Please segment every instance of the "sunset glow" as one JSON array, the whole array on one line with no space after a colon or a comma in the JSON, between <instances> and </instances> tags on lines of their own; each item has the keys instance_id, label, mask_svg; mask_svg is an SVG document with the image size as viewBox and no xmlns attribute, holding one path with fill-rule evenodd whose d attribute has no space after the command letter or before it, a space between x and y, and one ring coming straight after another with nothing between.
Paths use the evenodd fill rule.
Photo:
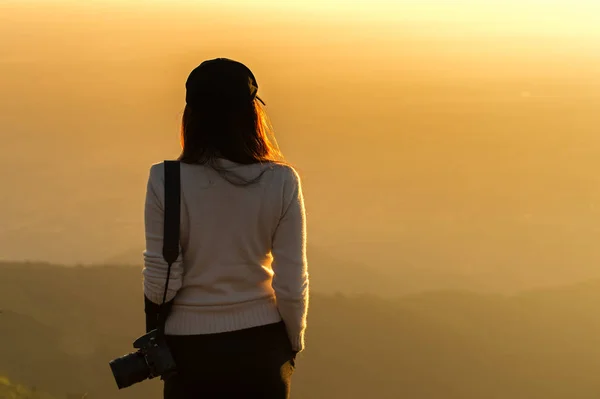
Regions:
<instances>
[{"instance_id":1,"label":"sunset glow","mask_svg":"<svg viewBox=\"0 0 600 399\"><path fill-rule=\"evenodd\" d=\"M311 298L306 358L300 357L294 397L317 399L344 398L476 399L480 398L598 399L600 273L600 0L211 0L0 0L0 253L0 398L35 386L38 398L63 398L65 392L89 392L91 398L116 398L106 360L123 353L143 324L141 271L144 240L144 198L151 164L178 157L187 75L204 60L223 56L244 62L253 72L280 150L300 174L306 206ZM125 393L123 399L158 398L155 384Z\"/></svg>"}]
</instances>

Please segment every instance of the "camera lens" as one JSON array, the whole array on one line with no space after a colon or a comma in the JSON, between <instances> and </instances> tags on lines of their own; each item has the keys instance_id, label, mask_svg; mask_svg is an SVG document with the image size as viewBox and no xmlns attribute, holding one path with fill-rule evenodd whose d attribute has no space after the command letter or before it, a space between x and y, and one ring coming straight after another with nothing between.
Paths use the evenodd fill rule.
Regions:
<instances>
[{"instance_id":1,"label":"camera lens","mask_svg":"<svg viewBox=\"0 0 600 399\"><path fill-rule=\"evenodd\" d=\"M128 354L113 360L109 364L116 382L119 389L125 388L149 378L150 374L150 371L142 353L140 351Z\"/></svg>"}]
</instances>

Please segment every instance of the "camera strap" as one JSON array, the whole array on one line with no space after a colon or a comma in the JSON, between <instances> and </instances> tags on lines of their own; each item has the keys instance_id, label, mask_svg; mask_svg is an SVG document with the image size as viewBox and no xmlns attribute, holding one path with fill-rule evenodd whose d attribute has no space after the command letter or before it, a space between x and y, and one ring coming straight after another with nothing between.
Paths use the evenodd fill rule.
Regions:
<instances>
[{"instance_id":1,"label":"camera strap","mask_svg":"<svg viewBox=\"0 0 600 399\"><path fill-rule=\"evenodd\" d=\"M164 335L164 328L171 304L166 302L172 264L178 259L180 250L179 246L180 226L180 202L181 198L180 169L180 161L164 160L164 191L165 195L164 216L163 247L163 257L168 266L162 303L159 308L158 323L157 330L160 335Z\"/></svg>"}]
</instances>

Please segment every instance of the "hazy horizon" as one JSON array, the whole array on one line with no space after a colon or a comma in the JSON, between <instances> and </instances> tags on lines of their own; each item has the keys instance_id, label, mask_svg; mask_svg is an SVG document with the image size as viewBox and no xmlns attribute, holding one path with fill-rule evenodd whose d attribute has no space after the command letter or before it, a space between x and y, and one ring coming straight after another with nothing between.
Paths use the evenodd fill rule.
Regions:
<instances>
[{"instance_id":1,"label":"hazy horizon","mask_svg":"<svg viewBox=\"0 0 600 399\"><path fill-rule=\"evenodd\" d=\"M178 125L183 103L183 85L188 72L204 59L223 55L243 61L255 72L282 150L302 174L307 202L310 244L341 260L353 261L372 269L401 275L404 269L421 269L445 275L453 273L528 287L598 278L600 215L599 136L595 133L600 120L600 31L594 21L600 6L591 1L507 1L477 2L473 0L449 3L429 1L324 2L311 1L293 5L288 2L150 2L0 1L0 136L0 176L7 186L0 198L0 259L27 259L66 263L97 263L143 246L142 203L149 165L178 155Z\"/></svg>"}]
</instances>

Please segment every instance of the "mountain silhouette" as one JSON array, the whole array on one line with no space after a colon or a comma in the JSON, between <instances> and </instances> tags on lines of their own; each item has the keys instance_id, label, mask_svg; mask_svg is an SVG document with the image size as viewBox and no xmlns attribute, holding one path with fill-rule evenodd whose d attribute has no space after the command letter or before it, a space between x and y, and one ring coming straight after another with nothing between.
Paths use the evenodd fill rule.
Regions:
<instances>
[{"instance_id":1,"label":"mountain silhouette","mask_svg":"<svg viewBox=\"0 0 600 399\"><path fill-rule=\"evenodd\" d=\"M397 297L405 294L445 288L464 289L477 286L484 291L487 287L483 284L477 284L476 279L460 273L443 272L439 270L431 270L424 268L416 268L409 265L399 265L387 268L375 267L354 260L333 256L326 249L310 244L307 250L309 262L309 272L311 276L311 289L324 293L363 294L374 294L385 297ZM102 263L106 265L122 265L143 267L143 247L123 252L108 258ZM378 263L379 259L372 259L373 263Z\"/></svg>"},{"instance_id":2,"label":"mountain silhouette","mask_svg":"<svg viewBox=\"0 0 600 399\"><path fill-rule=\"evenodd\" d=\"M296 399L363 398L459 399L504 398L590 399L600 397L597 372L600 368L600 321L596 313L600 302L600 281L528 292L512 296L450 290L407 295L395 299L366 295L326 294L314 292L311 299L306 351L299 356L293 392ZM143 307L140 268L123 266L67 267L45 264L5 263L0 267L0 374L58 396L68 392L89 392L91 397L116 397L117 393L107 361L131 351L132 340L143 332ZM160 383L152 380L118 393L120 398L160 398Z\"/></svg>"}]
</instances>

